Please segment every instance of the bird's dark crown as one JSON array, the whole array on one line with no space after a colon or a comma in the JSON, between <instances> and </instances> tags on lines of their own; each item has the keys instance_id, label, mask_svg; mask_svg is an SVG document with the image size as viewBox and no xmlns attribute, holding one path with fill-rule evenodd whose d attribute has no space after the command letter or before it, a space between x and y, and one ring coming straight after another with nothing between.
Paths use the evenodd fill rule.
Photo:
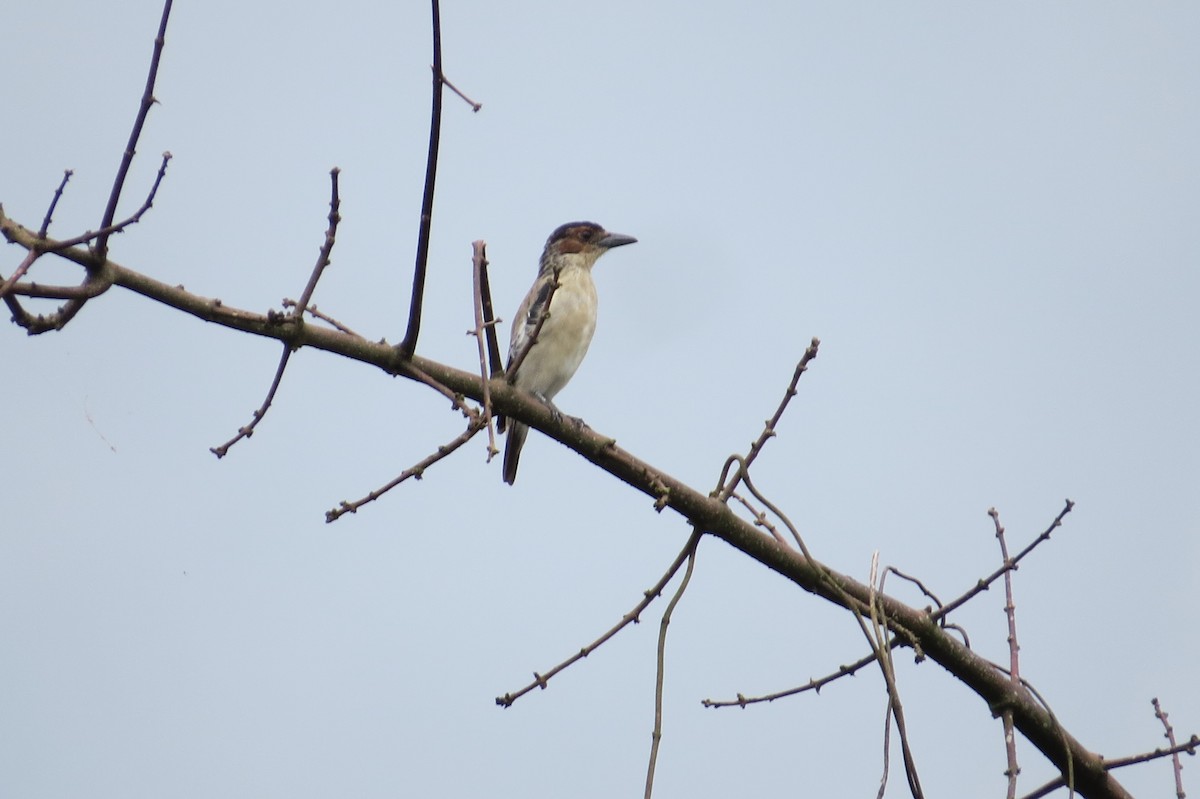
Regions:
<instances>
[{"instance_id":1,"label":"bird's dark crown","mask_svg":"<svg viewBox=\"0 0 1200 799\"><path fill-rule=\"evenodd\" d=\"M561 252L579 252L587 244L598 241L606 235L605 229L596 223L583 221L565 223L560 226L551 234L546 243L547 251L553 247Z\"/></svg>"}]
</instances>

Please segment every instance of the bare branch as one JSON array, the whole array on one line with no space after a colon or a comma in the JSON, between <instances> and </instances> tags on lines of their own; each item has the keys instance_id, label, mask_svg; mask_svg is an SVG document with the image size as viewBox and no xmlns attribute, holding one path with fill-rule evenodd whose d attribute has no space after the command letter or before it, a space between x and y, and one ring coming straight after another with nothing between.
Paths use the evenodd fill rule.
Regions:
<instances>
[{"instance_id":1,"label":"bare branch","mask_svg":"<svg viewBox=\"0 0 1200 799\"><path fill-rule=\"evenodd\" d=\"M488 272L489 263L484 252L482 261L480 265L480 285L481 303L488 348L490 374L493 378L503 373L504 367L500 352L496 326L499 321L495 316L490 287Z\"/></svg>"},{"instance_id":2,"label":"bare branch","mask_svg":"<svg viewBox=\"0 0 1200 799\"><path fill-rule=\"evenodd\" d=\"M1105 772L1143 763L1166 757L1174 757L1181 753L1185 753L1193 757L1200 748L1200 736L1193 734L1188 741L1162 749L1127 757L1110 759L1101 759L1100 763ZM1040 799L1065 786L1068 782L1060 775L1028 794L1024 795L1021 799Z\"/></svg>"},{"instance_id":3,"label":"bare branch","mask_svg":"<svg viewBox=\"0 0 1200 799\"><path fill-rule=\"evenodd\" d=\"M46 253L55 253L78 246L101 236L121 231L140 220L141 216L152 206L153 199L164 176L171 154L163 153L163 160L147 199L135 214L127 219L96 232L88 232L69 239L57 241L46 238L46 231L54 208L71 172L67 171L33 242L28 244L26 257L10 277L0 284L0 294L12 312L14 321L31 335L62 329L78 312L88 300L105 292L112 285L108 279L93 272L93 265L102 261L95 259L80 262L88 269L81 284L73 287L51 286L18 282L28 271L39 257ZM13 294L41 298L69 300L49 316L32 316L13 298ZM16 240L6 234L10 241Z\"/></svg>"},{"instance_id":4,"label":"bare branch","mask_svg":"<svg viewBox=\"0 0 1200 799\"><path fill-rule=\"evenodd\" d=\"M662 736L662 711L665 670L665 651L667 631L673 612L686 590L693 575L697 548L702 533L695 527L687 546L687 569L676 592L668 604L661 619L656 658L657 664L655 690L655 702L654 725L644 793L645 799L651 799L653 784L658 752Z\"/></svg>"},{"instance_id":5,"label":"bare branch","mask_svg":"<svg viewBox=\"0 0 1200 799\"><path fill-rule=\"evenodd\" d=\"M453 391L444 384L411 362L406 362L403 371L396 371L425 384L449 399L455 409L459 410L468 421L468 425L464 432L447 444L443 445L424 459L408 469L380 488L353 502L341 502L339 507L326 512L326 522L331 523L347 513L356 513L359 507L376 500L403 482L411 478L422 479L425 469L446 457L465 444L484 427L485 421L482 413L466 404L462 395Z\"/></svg>"},{"instance_id":6,"label":"bare branch","mask_svg":"<svg viewBox=\"0 0 1200 799\"><path fill-rule=\"evenodd\" d=\"M757 440L753 442L744 460L742 471L734 475L730 483L721 487L719 497L728 498L736 489L741 477L758 456L768 440L776 435L776 428L792 398L797 394L797 385L800 378L807 369L808 364L817 357L820 341L815 336L796 367L788 387L773 416L765 422L764 428Z\"/></svg>"},{"instance_id":7,"label":"bare branch","mask_svg":"<svg viewBox=\"0 0 1200 799\"><path fill-rule=\"evenodd\" d=\"M1116 758L1104 761L1106 767L1112 769L1125 767L1183 753L1194 757L1200 747L1200 736L1193 734L1186 742L1175 744L1165 749L1156 749L1150 752L1121 758Z\"/></svg>"},{"instance_id":8,"label":"bare branch","mask_svg":"<svg viewBox=\"0 0 1200 799\"><path fill-rule=\"evenodd\" d=\"M747 697L739 693L736 700L716 700L706 699L701 702L703 706L712 708L735 707L745 708L749 704L767 703L809 691L819 692L826 685L845 676L853 676L860 670L876 660L876 656L873 652L850 664L841 666L838 670L820 678L815 678L803 685L775 693L754 697ZM898 639L889 640L889 646L893 648L900 646L902 642Z\"/></svg>"},{"instance_id":9,"label":"bare branch","mask_svg":"<svg viewBox=\"0 0 1200 799\"><path fill-rule=\"evenodd\" d=\"M330 263L332 250L335 244L338 225L341 219L339 211L340 207L339 185L338 180L341 170L335 166L330 172L331 192L329 204L328 225L322 245L316 262L300 298L296 304L301 308L307 308L315 291L316 286L324 271ZM299 307L295 313L300 314Z\"/></svg>"},{"instance_id":10,"label":"bare branch","mask_svg":"<svg viewBox=\"0 0 1200 799\"><path fill-rule=\"evenodd\" d=\"M53 246L45 248L44 252L56 252L66 248L78 246L93 240L98 240L102 237L106 238L114 233L124 232L126 228L138 223L142 217L153 205L154 200L166 173L168 165L173 156L169 151L163 151L160 166L146 198L135 213L121 221L107 225L96 231L87 231L79 236L55 242Z\"/></svg>"},{"instance_id":11,"label":"bare branch","mask_svg":"<svg viewBox=\"0 0 1200 799\"><path fill-rule=\"evenodd\" d=\"M335 243L337 227L340 217L338 211L340 204L338 189L338 180L339 170L335 167L330 171L331 183L330 210L328 216L329 223L319 254L299 303L293 303L293 315L301 322L301 309L306 307L325 268L329 265L332 249ZM250 437L271 406L292 352L290 345L285 344L274 376L262 405L254 411L250 423L240 428L233 438L218 446L209 449L218 459L223 458L232 446L242 439Z\"/></svg>"},{"instance_id":12,"label":"bare branch","mask_svg":"<svg viewBox=\"0 0 1200 799\"><path fill-rule=\"evenodd\" d=\"M316 305L309 304L303 310L315 318L320 319L331 325L336 329L342 332L355 337L362 338L362 336L354 331L344 324L328 315L318 310ZM297 308L299 307L295 300L285 298L281 301L284 308Z\"/></svg>"},{"instance_id":13,"label":"bare branch","mask_svg":"<svg viewBox=\"0 0 1200 799\"><path fill-rule=\"evenodd\" d=\"M488 432L487 463L499 452L495 440L495 432L493 427L487 358L487 346L485 342L485 331L491 331L494 339L494 323L487 319L489 309L485 307L483 291L483 273L487 265L485 241L474 241L473 246L473 275L475 328L467 334L475 335L479 358L479 364L483 395L483 409L485 426Z\"/></svg>"},{"instance_id":14,"label":"bare branch","mask_svg":"<svg viewBox=\"0 0 1200 799\"><path fill-rule=\"evenodd\" d=\"M232 446L242 439L251 437L255 429L271 406L292 352L290 345L284 344L279 362L273 378L262 404L253 412L251 421L247 425L240 427L234 437L220 445L209 448L211 452L219 459L224 457Z\"/></svg>"},{"instance_id":15,"label":"bare branch","mask_svg":"<svg viewBox=\"0 0 1200 799\"><path fill-rule=\"evenodd\" d=\"M1157 696L1151 700L1156 715L1164 727L1164 736L1168 741L1169 745L1172 749L1177 745L1173 728L1169 721L1168 714L1163 710ZM1173 769L1175 780L1177 799L1186 799L1182 781L1182 765L1177 751L1172 754Z\"/></svg>"},{"instance_id":16,"label":"bare branch","mask_svg":"<svg viewBox=\"0 0 1200 799\"><path fill-rule=\"evenodd\" d=\"M935 619L940 620L978 594L988 589L990 585L1011 569L1016 568L1019 563L1042 542L1048 540L1054 530L1061 526L1063 518L1074 508L1074 501L1067 499L1063 508L1047 529L1043 532L1012 559L1011 564L1003 565L991 574L977 581L976 585L962 595L938 609L933 615Z\"/></svg>"},{"instance_id":17,"label":"bare branch","mask_svg":"<svg viewBox=\"0 0 1200 799\"><path fill-rule=\"evenodd\" d=\"M915 585L925 597L933 601L934 605L940 608L942 604L938 597L929 590L921 580L913 576L907 574L891 566L887 566L884 570L884 574L881 580L881 588L888 574L894 574L899 578L911 583Z\"/></svg>"},{"instance_id":18,"label":"bare branch","mask_svg":"<svg viewBox=\"0 0 1200 799\"><path fill-rule=\"evenodd\" d=\"M18 281L24 276L34 263L40 256L41 252L35 249L30 249L17 268L14 273L0 283L0 298L8 298L14 287L18 285ZM22 294L23 292L18 291L14 293ZM45 235L39 233L39 236Z\"/></svg>"},{"instance_id":19,"label":"bare branch","mask_svg":"<svg viewBox=\"0 0 1200 799\"><path fill-rule=\"evenodd\" d=\"M735 475L731 484L735 486L738 481L744 482L748 490L778 518L784 523L806 558L812 560L811 556L796 527L784 513L761 493L753 484L749 476L747 469L748 462L738 456L733 456L739 464L739 470Z\"/></svg>"},{"instance_id":20,"label":"bare branch","mask_svg":"<svg viewBox=\"0 0 1200 799\"><path fill-rule=\"evenodd\" d=\"M442 80L444 84L462 99L471 106L474 113L478 113L482 108L482 104L474 101L467 96L452 83L443 76ZM437 68L433 67L436 74Z\"/></svg>"},{"instance_id":21,"label":"bare branch","mask_svg":"<svg viewBox=\"0 0 1200 799\"><path fill-rule=\"evenodd\" d=\"M37 335L48 332L60 330L73 319L86 303L85 297L103 293L109 286L104 280L93 280L89 277L79 289L80 297L71 298L50 315L39 314L35 316L24 311L11 294L3 298L13 312L14 321L26 330L29 335ZM22 284L17 284L14 290L19 290Z\"/></svg>"},{"instance_id":22,"label":"bare branch","mask_svg":"<svg viewBox=\"0 0 1200 799\"><path fill-rule=\"evenodd\" d=\"M735 492L729 497L737 501L751 513L754 518L754 525L764 527L776 540L781 545L788 546L786 539L768 519L765 511L760 511L747 500L739 493Z\"/></svg>"},{"instance_id":23,"label":"bare branch","mask_svg":"<svg viewBox=\"0 0 1200 799\"><path fill-rule=\"evenodd\" d=\"M869 587L781 545L715 497L697 490L623 449L609 436L554 416L549 407L500 380L490 381L495 412L510 415L558 440L597 466L683 516L697 528L715 536L804 589L836 604L856 610L868 607ZM944 610L932 613L911 607L881 592L875 600L883 606L887 627L961 680L991 706L1013 705L1015 727L1058 768L1071 774L1077 790L1090 797L1128 797L1128 792L1100 768L1100 759L1053 720L1045 708L1014 692L1009 679L936 624ZM406 360L396 347L314 325L302 325L289 314L264 315L225 305L218 300L202 297L107 260L98 265L93 253L73 248L59 252L61 258L99 270L114 284L212 323L292 344L294 348L310 346L379 367L384 372L417 380L419 369L455 393L479 401L483 395L479 376L415 355ZM35 235L7 219L0 207L0 234L28 249L38 244Z\"/></svg>"},{"instance_id":24,"label":"bare branch","mask_svg":"<svg viewBox=\"0 0 1200 799\"><path fill-rule=\"evenodd\" d=\"M896 681L894 663L884 608L876 601L879 595L875 590L878 567L878 552L874 552L872 558L869 583L871 587L870 608L871 627L866 629L857 613L856 615L873 650L885 681L888 698L888 712L895 723L900 740L905 771L911 795L916 799L922 799L923 795L910 742L901 700ZM886 787L888 737L885 733L885 765L878 796L882 799Z\"/></svg>"},{"instance_id":25,"label":"bare branch","mask_svg":"<svg viewBox=\"0 0 1200 799\"><path fill-rule=\"evenodd\" d=\"M481 416L479 411L465 404L463 395L455 392L447 386L418 367L414 365L408 367L407 371L414 379L425 384L444 396L451 401L452 407L460 411L469 421Z\"/></svg>"},{"instance_id":26,"label":"bare branch","mask_svg":"<svg viewBox=\"0 0 1200 799\"><path fill-rule=\"evenodd\" d=\"M588 656L631 623L639 623L641 614L661 593L694 549L694 544L690 538L688 542L655 585L643 593L643 599L616 624L591 643L585 646L573 655L543 674L535 672L533 682L516 691L496 697L496 704L502 707L508 707L535 688L545 689L549 680L565 669Z\"/></svg>"},{"instance_id":27,"label":"bare branch","mask_svg":"<svg viewBox=\"0 0 1200 799\"><path fill-rule=\"evenodd\" d=\"M440 11L439 0L431 0L433 57L433 85L429 143L427 157L426 172L418 234L418 238L407 331L398 349L402 357L409 358L414 354L419 335L428 258L434 195L436 185L444 77L442 65Z\"/></svg>"},{"instance_id":28,"label":"bare branch","mask_svg":"<svg viewBox=\"0 0 1200 799\"><path fill-rule=\"evenodd\" d=\"M53 214L68 182L73 174L73 170L69 169L64 170L63 177L53 196L52 200L48 208L38 233L38 238L44 238L47 234L52 221Z\"/></svg>"},{"instance_id":29,"label":"bare branch","mask_svg":"<svg viewBox=\"0 0 1200 799\"><path fill-rule=\"evenodd\" d=\"M477 418L471 421L463 433L411 467L380 488L353 502L342 501L338 507L326 512L326 523L332 523L347 513L356 513L359 508L366 504L374 501L403 482L411 478L422 479L426 469L451 454L470 440L483 426L482 420Z\"/></svg>"},{"instance_id":30,"label":"bare branch","mask_svg":"<svg viewBox=\"0 0 1200 799\"><path fill-rule=\"evenodd\" d=\"M1007 642L1009 646L1010 659L1009 672L1014 687L1019 687L1021 682L1019 667L1019 646L1016 633L1015 610L1012 588L1012 574L1017 567L1009 557L1004 528L1000 522L998 513L994 507L987 510L994 523L995 533L1001 551L1003 564L1006 602L1004 607L1008 626ZM1005 774L1007 778L1007 799L1015 799L1017 788L1017 778L1020 772L1017 756L1012 709L1006 707L1001 712L1001 716L1007 763Z\"/></svg>"},{"instance_id":31,"label":"bare branch","mask_svg":"<svg viewBox=\"0 0 1200 799\"><path fill-rule=\"evenodd\" d=\"M155 101L154 88L161 57L165 44L165 36L173 0L165 0L141 103L120 165L112 186L108 202L100 226L101 232L96 241L95 251L101 260L107 258L107 245L117 206L148 114Z\"/></svg>"},{"instance_id":32,"label":"bare branch","mask_svg":"<svg viewBox=\"0 0 1200 799\"><path fill-rule=\"evenodd\" d=\"M111 285L102 279L85 280L79 285L68 286L50 285L33 282L18 283L13 286L12 294L38 299L79 300L86 300L103 294Z\"/></svg>"}]
</instances>

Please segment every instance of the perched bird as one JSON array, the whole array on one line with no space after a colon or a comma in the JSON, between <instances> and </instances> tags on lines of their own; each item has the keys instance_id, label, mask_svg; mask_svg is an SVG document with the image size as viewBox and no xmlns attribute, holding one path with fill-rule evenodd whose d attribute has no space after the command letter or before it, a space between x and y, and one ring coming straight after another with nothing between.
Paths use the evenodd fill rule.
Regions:
<instances>
[{"instance_id":1,"label":"perched bird","mask_svg":"<svg viewBox=\"0 0 1200 799\"><path fill-rule=\"evenodd\" d=\"M532 393L558 414L551 400L571 379L585 356L594 333L597 315L597 291L590 272L598 259L609 249L636 242L634 237L609 232L592 222L572 222L560 226L548 238L540 261L538 276L522 303L512 324L508 366L510 371L516 358L529 346L528 352L508 379L517 387ZM500 418L497 425L502 432L508 427L503 466L503 480L510 485L515 481L520 453L528 432L527 424ZM527 345L536 330L537 334L532 346ZM544 313L545 319L539 331L538 325Z\"/></svg>"}]
</instances>

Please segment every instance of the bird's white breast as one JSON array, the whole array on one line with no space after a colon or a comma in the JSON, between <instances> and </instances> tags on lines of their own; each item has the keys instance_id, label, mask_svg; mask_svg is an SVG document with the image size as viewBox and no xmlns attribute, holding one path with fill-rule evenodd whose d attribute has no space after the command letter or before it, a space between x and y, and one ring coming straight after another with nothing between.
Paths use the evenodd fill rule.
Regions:
<instances>
[{"instance_id":1,"label":"bird's white breast","mask_svg":"<svg viewBox=\"0 0 1200 799\"><path fill-rule=\"evenodd\" d=\"M521 366L515 382L517 386L551 399L566 385L577 370L587 352L595 330L597 301L597 292L589 270L585 268L564 268L559 277L559 286L552 297L548 317L534 345Z\"/></svg>"}]
</instances>

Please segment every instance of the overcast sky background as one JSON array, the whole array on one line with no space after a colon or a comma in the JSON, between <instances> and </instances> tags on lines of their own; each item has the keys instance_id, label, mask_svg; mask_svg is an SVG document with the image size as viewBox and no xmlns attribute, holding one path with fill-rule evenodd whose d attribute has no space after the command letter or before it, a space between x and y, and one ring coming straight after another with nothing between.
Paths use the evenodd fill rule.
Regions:
<instances>
[{"instance_id":1,"label":"overcast sky background","mask_svg":"<svg viewBox=\"0 0 1200 799\"><path fill-rule=\"evenodd\" d=\"M827 564L866 580L873 551L949 599L999 564L988 508L998 507L1014 550L1038 535L1071 497L1078 507L1014 577L1023 671L1083 744L1112 757L1164 743L1149 700L1159 696L1182 738L1200 729L1198 598L1200 467L1200 6L1182 3L645 4L446 2L443 8L445 73L484 108L477 114L447 93L421 353L471 369L470 242L487 240L498 312L507 320L533 278L544 238L561 222L588 218L640 240L605 257L597 269L602 318L587 361L557 403L646 460L707 491L728 453L745 450L773 409L811 336L822 350L755 475ZM248 421L271 379L280 349L115 290L89 304L64 332L29 339L14 325L0 331L0 494L0 797L640 796L650 740L658 602L639 624L508 711L493 703L596 637L632 607L687 540L686 524L535 431L512 489L485 459L483 439L356 515L326 526L324 511L375 488L459 433L463 422L432 391L317 352L296 355L268 418L222 462L208 452ZM177 3L152 111L122 208L137 208L165 149L175 155L153 211L111 245L115 261L238 307L263 311L300 294L324 234L330 167L342 168L343 226L315 303L368 337L399 341L406 319L428 129L430 39L424 3ZM716 541L703 542L693 583L671 627L657 796L874 796L886 696L876 669L813 694L745 710L704 710L699 701L780 690L834 670L866 651L854 621ZM36 229L64 168L76 169L51 231L62 238L96 227L139 100L161 8L149 0L107 4L45 1L8 8L0 42L7 92L0 138L0 200L9 216ZM996 796L1004 790L1002 731L977 696L904 651L898 677L927 796ZM982 655L1006 660L1002 591L992 590L955 614ZM1137 796L1173 796L1171 769L1164 761L1119 774ZM1039 754L1021 744L1022 794L1052 775ZM78 270L40 262L34 280L77 281ZM22 253L3 247L0 274L10 274ZM1185 786L1200 792L1196 761L1185 759ZM907 795L896 757L888 796Z\"/></svg>"}]
</instances>

